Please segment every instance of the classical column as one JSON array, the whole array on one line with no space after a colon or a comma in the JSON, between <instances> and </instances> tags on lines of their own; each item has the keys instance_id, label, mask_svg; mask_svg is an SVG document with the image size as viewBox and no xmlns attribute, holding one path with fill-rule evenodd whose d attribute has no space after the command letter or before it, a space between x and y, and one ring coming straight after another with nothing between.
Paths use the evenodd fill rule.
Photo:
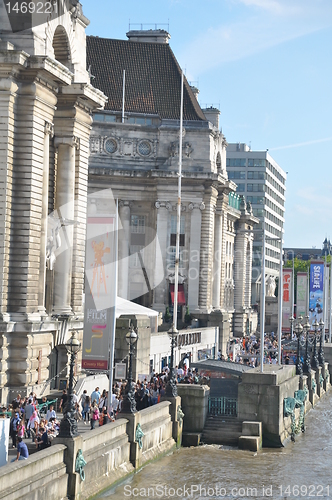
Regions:
<instances>
[{"instance_id":1,"label":"classical column","mask_svg":"<svg viewBox=\"0 0 332 500\"><path fill-rule=\"evenodd\" d=\"M214 239L214 221L215 209L218 193L217 189L213 186L209 186L205 188L204 199L205 209L202 215L201 238L200 268L199 307L206 312L210 312L212 308L212 281L213 261Z\"/></svg>"},{"instance_id":2,"label":"classical column","mask_svg":"<svg viewBox=\"0 0 332 500\"><path fill-rule=\"evenodd\" d=\"M218 209L220 206L223 214L223 216L221 220L222 228L221 258L221 270L220 277L221 275L220 296L220 304L222 309L225 308L224 304L225 296L226 274L226 240L228 220L228 193L220 193L218 197Z\"/></svg>"},{"instance_id":3,"label":"classical column","mask_svg":"<svg viewBox=\"0 0 332 500\"><path fill-rule=\"evenodd\" d=\"M201 226L202 212L205 207L204 203L190 203L188 206L189 211L191 211L190 229L190 241L188 277L188 304L190 312L193 312L199 309L199 285L200 263Z\"/></svg>"},{"instance_id":4,"label":"classical column","mask_svg":"<svg viewBox=\"0 0 332 500\"><path fill-rule=\"evenodd\" d=\"M73 236L74 214L75 176L75 149L79 147L79 140L73 136L68 137L55 137L55 145L58 149L56 188L55 205L61 226L62 230L60 233L61 243L55 263L54 268L54 291L53 312L56 314L71 314L71 287Z\"/></svg>"},{"instance_id":5,"label":"classical column","mask_svg":"<svg viewBox=\"0 0 332 500\"><path fill-rule=\"evenodd\" d=\"M220 210L216 210L215 219L214 247L213 270L213 283L212 306L217 309L220 309L221 306L220 301L221 279L221 265L222 243L222 213Z\"/></svg>"},{"instance_id":6,"label":"classical column","mask_svg":"<svg viewBox=\"0 0 332 500\"><path fill-rule=\"evenodd\" d=\"M130 202L119 200L119 214L122 226L122 230L119 234L119 247L118 251L119 253L118 257L119 261L118 286L118 295L125 299L129 299L128 294L129 267L130 245L130 239L131 235L130 228Z\"/></svg>"},{"instance_id":7,"label":"classical column","mask_svg":"<svg viewBox=\"0 0 332 500\"><path fill-rule=\"evenodd\" d=\"M165 279L167 255L167 250L169 245L168 234L168 211L172 208L170 202L164 202L156 201L155 206L157 210L157 236L159 243L160 253L156 251L154 282L155 291L154 292L154 305L153 307L161 312L165 312L166 286L166 279Z\"/></svg>"},{"instance_id":8,"label":"classical column","mask_svg":"<svg viewBox=\"0 0 332 500\"><path fill-rule=\"evenodd\" d=\"M44 151L43 162L43 173L42 196L41 230L40 245L40 260L39 279L38 302L38 310L41 314L45 314L45 292L46 270L46 256L47 234L47 225L49 193L49 161L50 141L50 137L53 137L54 133L54 125L45 121Z\"/></svg>"}]
</instances>

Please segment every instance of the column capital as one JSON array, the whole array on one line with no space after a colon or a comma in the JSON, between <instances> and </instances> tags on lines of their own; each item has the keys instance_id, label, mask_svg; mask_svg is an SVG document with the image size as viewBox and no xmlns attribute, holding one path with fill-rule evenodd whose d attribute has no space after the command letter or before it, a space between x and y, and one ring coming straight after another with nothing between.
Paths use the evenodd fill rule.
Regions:
<instances>
[{"instance_id":1,"label":"column capital","mask_svg":"<svg viewBox=\"0 0 332 500\"><path fill-rule=\"evenodd\" d=\"M80 140L78 137L74 136L56 136L54 140L54 143L55 147L59 147L59 145L69 145L67 146L74 147L78 150L80 146Z\"/></svg>"},{"instance_id":2,"label":"column capital","mask_svg":"<svg viewBox=\"0 0 332 500\"><path fill-rule=\"evenodd\" d=\"M50 135L51 138L55 137L54 136L54 124L49 122L45 121L45 125L44 130L45 135Z\"/></svg>"},{"instance_id":3,"label":"column capital","mask_svg":"<svg viewBox=\"0 0 332 500\"><path fill-rule=\"evenodd\" d=\"M195 209L200 209L198 210L203 211L205 208L205 204L204 202L198 203L194 203L190 202L188 206L189 211L193 211Z\"/></svg>"},{"instance_id":4,"label":"column capital","mask_svg":"<svg viewBox=\"0 0 332 500\"><path fill-rule=\"evenodd\" d=\"M127 207L131 208L133 204L131 201L123 200L119 200L119 207Z\"/></svg>"},{"instance_id":5,"label":"column capital","mask_svg":"<svg viewBox=\"0 0 332 500\"><path fill-rule=\"evenodd\" d=\"M161 208L165 208L170 211L172 211L172 204L168 201L161 201L157 200L155 203L155 208L159 209Z\"/></svg>"}]
</instances>

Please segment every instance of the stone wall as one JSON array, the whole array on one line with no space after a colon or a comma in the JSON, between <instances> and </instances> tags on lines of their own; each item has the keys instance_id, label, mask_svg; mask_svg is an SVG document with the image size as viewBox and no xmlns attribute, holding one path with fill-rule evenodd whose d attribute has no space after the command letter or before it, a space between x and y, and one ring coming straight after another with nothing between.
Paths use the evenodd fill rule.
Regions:
<instances>
[{"instance_id":1,"label":"stone wall","mask_svg":"<svg viewBox=\"0 0 332 500\"><path fill-rule=\"evenodd\" d=\"M183 423L182 441L184 446L198 445L200 440L200 434L202 433L208 413L208 400L210 393L210 388L207 386L183 384L178 384L178 394L181 398L181 407L184 414Z\"/></svg>"},{"instance_id":2,"label":"stone wall","mask_svg":"<svg viewBox=\"0 0 332 500\"><path fill-rule=\"evenodd\" d=\"M67 490L68 476L66 472L66 466L64 462L64 454L66 446L58 444L32 455L28 460L11 463L4 467L0 468L0 499L11 500L37 500L41 499L54 500L59 500L67 497Z\"/></svg>"},{"instance_id":3,"label":"stone wall","mask_svg":"<svg viewBox=\"0 0 332 500\"><path fill-rule=\"evenodd\" d=\"M284 398L289 397L294 397L294 392L299 389L299 376L296 375L296 369L295 365L283 366L279 368L277 364L276 365L264 366L264 373L260 373L260 367L243 373L242 380L238 388L238 418L243 421L258 421L262 422L263 432L263 446L281 446L290 435L291 431L291 417L284 418L283 410Z\"/></svg>"}]
</instances>

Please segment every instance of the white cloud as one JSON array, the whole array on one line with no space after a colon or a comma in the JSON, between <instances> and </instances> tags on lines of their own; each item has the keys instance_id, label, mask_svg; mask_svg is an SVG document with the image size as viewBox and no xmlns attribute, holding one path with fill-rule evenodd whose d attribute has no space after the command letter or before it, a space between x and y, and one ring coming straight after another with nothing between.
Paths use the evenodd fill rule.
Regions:
<instances>
[{"instance_id":1,"label":"white cloud","mask_svg":"<svg viewBox=\"0 0 332 500\"><path fill-rule=\"evenodd\" d=\"M272 148L268 149L271 151L275 151L279 150L295 148L300 147L307 146L320 143L332 141L332 137L327 137L329 138L325 138L307 141L299 143L295 143L290 145L288 145Z\"/></svg>"},{"instance_id":2,"label":"white cloud","mask_svg":"<svg viewBox=\"0 0 332 500\"><path fill-rule=\"evenodd\" d=\"M179 55L180 60L185 61L190 73L196 75L219 66L224 63L241 59L283 43L309 34L328 27L332 25L332 2L328 0L318 0L314 3L310 0L227 0L243 7L238 9L239 21L228 24L213 25L205 32L198 35L193 41L188 43ZM219 19L217 14L214 19Z\"/></svg>"}]
</instances>

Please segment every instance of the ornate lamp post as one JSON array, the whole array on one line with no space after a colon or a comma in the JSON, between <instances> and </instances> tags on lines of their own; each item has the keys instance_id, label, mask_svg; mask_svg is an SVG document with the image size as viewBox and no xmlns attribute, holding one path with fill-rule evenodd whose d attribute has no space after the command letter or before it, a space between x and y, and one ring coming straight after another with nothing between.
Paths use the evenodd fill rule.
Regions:
<instances>
[{"instance_id":1,"label":"ornate lamp post","mask_svg":"<svg viewBox=\"0 0 332 500\"><path fill-rule=\"evenodd\" d=\"M75 331L73 331L71 337L67 343L65 344L68 354L70 354L70 370L69 379L68 396L67 401L65 405L64 411L63 418L60 423L59 437L68 438L72 438L78 435L77 425L77 421L74 417L75 411L75 407L73 399L73 385L74 369L75 359L81 345L75 335Z\"/></svg>"},{"instance_id":2,"label":"ornate lamp post","mask_svg":"<svg viewBox=\"0 0 332 500\"><path fill-rule=\"evenodd\" d=\"M129 346L129 362L128 379L125 390L125 395L122 406L121 413L134 413L137 411L136 409L135 390L133 382L132 365L132 359L136 343L138 338L137 334L133 328L126 334L126 340Z\"/></svg>"},{"instance_id":3,"label":"ornate lamp post","mask_svg":"<svg viewBox=\"0 0 332 500\"><path fill-rule=\"evenodd\" d=\"M317 330L319 326L319 324L317 321L317 319L316 318L313 324L314 330L314 345L313 356L311 364L311 366L313 369L317 369L319 367L319 363L317 353Z\"/></svg>"},{"instance_id":4,"label":"ornate lamp post","mask_svg":"<svg viewBox=\"0 0 332 500\"><path fill-rule=\"evenodd\" d=\"M300 353L300 338L302 331L303 333L303 328L301 324L299 323L298 323L295 328L295 332L297 337L297 355L296 370L296 374L299 375L303 375L302 362L301 364Z\"/></svg>"},{"instance_id":5,"label":"ornate lamp post","mask_svg":"<svg viewBox=\"0 0 332 500\"><path fill-rule=\"evenodd\" d=\"M321 329L320 338L320 344L318 356L319 365L322 366L323 366L325 361L324 356L323 336L325 335L324 323L325 322L321 319L319 323L320 331Z\"/></svg>"},{"instance_id":6,"label":"ornate lamp post","mask_svg":"<svg viewBox=\"0 0 332 500\"><path fill-rule=\"evenodd\" d=\"M303 326L306 335L305 354L305 358L303 368L304 373L308 373L307 374L311 372L310 358L308 346L309 346L309 333L310 329L309 316L305 316L306 322Z\"/></svg>"},{"instance_id":7,"label":"ornate lamp post","mask_svg":"<svg viewBox=\"0 0 332 500\"><path fill-rule=\"evenodd\" d=\"M168 380L166 387L166 396L171 397L175 397L177 396L177 392L176 379L174 365L174 348L176 344L177 334L178 336L178 330L174 327L174 323L173 323L172 327L168 332L169 337L170 335L171 341L171 365Z\"/></svg>"},{"instance_id":8,"label":"ornate lamp post","mask_svg":"<svg viewBox=\"0 0 332 500\"><path fill-rule=\"evenodd\" d=\"M293 315L289 318L290 325L291 339L292 340L293 338L293 326L295 319Z\"/></svg>"}]
</instances>

